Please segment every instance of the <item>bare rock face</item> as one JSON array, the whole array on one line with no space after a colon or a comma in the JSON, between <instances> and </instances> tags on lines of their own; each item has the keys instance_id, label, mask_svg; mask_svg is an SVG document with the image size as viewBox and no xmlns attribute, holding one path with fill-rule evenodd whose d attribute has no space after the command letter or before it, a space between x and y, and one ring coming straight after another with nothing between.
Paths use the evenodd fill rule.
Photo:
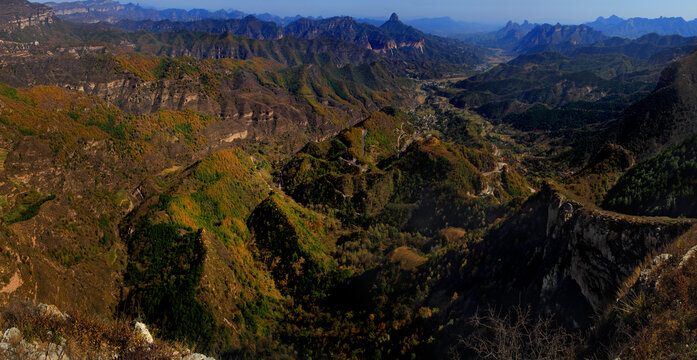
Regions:
<instances>
[{"instance_id":1,"label":"bare rock face","mask_svg":"<svg viewBox=\"0 0 697 360\"><path fill-rule=\"evenodd\" d=\"M562 295L559 291L566 283L577 289L577 295L595 314L599 314L615 301L619 292L638 279L639 267L647 256L664 246L689 229L692 223L688 221L678 221L656 218L636 218L598 210L568 198L562 192L548 190L550 200L547 212L547 243L544 249L544 260L552 266L546 271L540 294L541 301L547 304L549 311L563 311Z\"/></svg>"},{"instance_id":2,"label":"bare rock face","mask_svg":"<svg viewBox=\"0 0 697 360\"><path fill-rule=\"evenodd\" d=\"M556 316L570 329L583 329L593 325L594 319L612 306L625 290L639 280L645 259L672 242L694 225L694 221L657 218L634 217L606 211L572 198L563 190L547 184L541 191L522 206L518 215L508 220L496 229L473 251L471 269L487 269L465 278L466 298L476 299L462 306L472 311L484 307L529 306L540 314Z\"/></svg>"},{"instance_id":3,"label":"bare rock face","mask_svg":"<svg viewBox=\"0 0 697 360\"><path fill-rule=\"evenodd\" d=\"M35 26L51 24L55 21L55 14L53 10L43 5L29 2L22 0L5 0L0 8L0 31L11 32L23 29L30 26Z\"/></svg>"}]
</instances>

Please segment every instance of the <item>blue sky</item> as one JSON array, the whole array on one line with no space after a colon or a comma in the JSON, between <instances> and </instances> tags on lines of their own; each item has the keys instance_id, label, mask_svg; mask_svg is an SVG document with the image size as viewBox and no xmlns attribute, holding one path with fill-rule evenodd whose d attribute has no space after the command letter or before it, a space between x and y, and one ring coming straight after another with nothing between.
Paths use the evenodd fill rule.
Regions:
<instances>
[{"instance_id":1,"label":"blue sky","mask_svg":"<svg viewBox=\"0 0 697 360\"><path fill-rule=\"evenodd\" d=\"M433 17L448 16L454 19L482 23L503 23L508 20L521 21L525 19L538 22L580 23L593 20L599 16L608 16L615 14L621 17L641 17L680 16L688 20L697 19L697 1L693 0L503 0L321 0L168 0L121 0L121 2L132 2L151 7L162 8L173 7L178 8L235 9L250 13L262 13L267 12L283 16L293 15L320 16L348 15L356 17L388 17L390 13L396 12L403 18Z\"/></svg>"}]
</instances>

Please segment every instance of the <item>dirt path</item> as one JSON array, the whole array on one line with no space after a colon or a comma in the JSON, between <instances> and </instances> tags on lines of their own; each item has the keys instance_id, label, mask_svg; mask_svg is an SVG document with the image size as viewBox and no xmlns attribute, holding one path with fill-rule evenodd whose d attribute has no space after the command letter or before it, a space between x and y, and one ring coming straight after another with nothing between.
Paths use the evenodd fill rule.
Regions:
<instances>
[{"instance_id":1,"label":"dirt path","mask_svg":"<svg viewBox=\"0 0 697 360\"><path fill-rule=\"evenodd\" d=\"M503 162L497 162L497 167L495 170L487 172L482 173L482 175L487 176L493 175L494 174L501 173L508 164ZM501 152L499 148L498 147L494 145L494 153L493 155L498 158L501 156Z\"/></svg>"},{"instance_id":2,"label":"dirt path","mask_svg":"<svg viewBox=\"0 0 697 360\"><path fill-rule=\"evenodd\" d=\"M482 175L487 176L493 175L494 174L501 173L508 164L507 163L499 162L497 164L497 169L488 172L482 173Z\"/></svg>"},{"instance_id":3,"label":"dirt path","mask_svg":"<svg viewBox=\"0 0 697 360\"><path fill-rule=\"evenodd\" d=\"M489 185L487 185L486 189L479 194L478 197L483 197L492 196L493 194L494 189Z\"/></svg>"}]
</instances>

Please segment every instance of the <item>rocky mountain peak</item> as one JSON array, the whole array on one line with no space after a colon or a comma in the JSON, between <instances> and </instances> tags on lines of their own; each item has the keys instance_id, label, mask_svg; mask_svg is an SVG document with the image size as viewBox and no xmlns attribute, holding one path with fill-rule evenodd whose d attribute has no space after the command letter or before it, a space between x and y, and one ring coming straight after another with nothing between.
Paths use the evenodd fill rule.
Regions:
<instances>
[{"instance_id":1,"label":"rocky mountain peak","mask_svg":"<svg viewBox=\"0 0 697 360\"><path fill-rule=\"evenodd\" d=\"M392 14L389 19L389 22L398 22L400 21L399 17L396 13L392 13Z\"/></svg>"}]
</instances>

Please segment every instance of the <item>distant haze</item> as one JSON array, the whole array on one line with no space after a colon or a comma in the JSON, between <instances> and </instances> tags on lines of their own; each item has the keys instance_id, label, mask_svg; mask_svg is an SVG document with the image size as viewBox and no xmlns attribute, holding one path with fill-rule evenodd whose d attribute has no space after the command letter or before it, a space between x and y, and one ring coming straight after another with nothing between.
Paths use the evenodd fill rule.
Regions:
<instances>
[{"instance_id":1,"label":"distant haze","mask_svg":"<svg viewBox=\"0 0 697 360\"><path fill-rule=\"evenodd\" d=\"M225 9L235 9L250 13L269 13L282 16L302 15L307 16L328 16L347 15L357 17L386 18L393 12L397 12L403 19L448 16L456 20L493 24L501 24L509 20L520 21L525 19L536 22L580 23L593 20L599 16L608 16L615 14L623 18L636 17L681 17L690 20L697 17L697 1L691 0L572 0L427 0L263 0L259 1L191 0L130 0L143 6L158 8L180 8L184 9L199 8L212 10ZM64 0L53 0L60 2Z\"/></svg>"}]
</instances>

